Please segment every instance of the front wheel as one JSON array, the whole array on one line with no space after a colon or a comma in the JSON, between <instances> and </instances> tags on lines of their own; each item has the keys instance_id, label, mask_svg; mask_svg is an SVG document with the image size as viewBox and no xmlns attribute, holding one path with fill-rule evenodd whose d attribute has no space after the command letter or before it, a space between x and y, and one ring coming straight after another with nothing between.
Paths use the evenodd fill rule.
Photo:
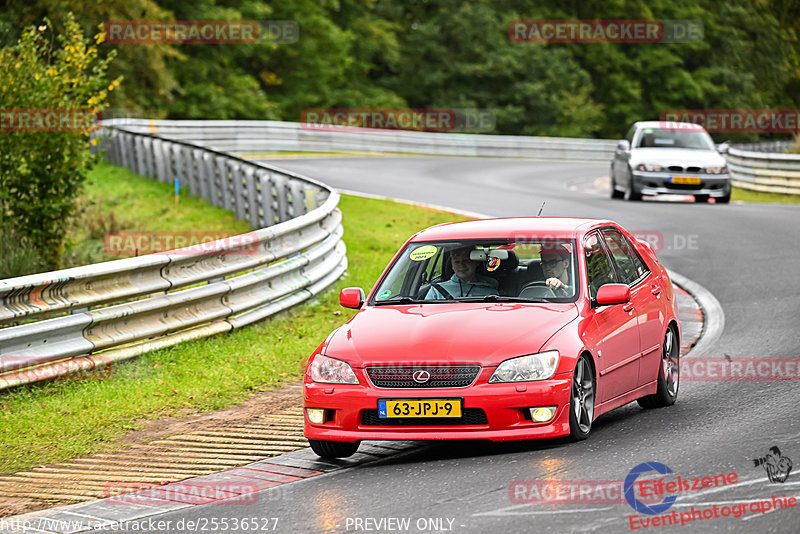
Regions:
<instances>
[{"instance_id":1,"label":"front wheel","mask_svg":"<svg viewBox=\"0 0 800 534\"><path fill-rule=\"evenodd\" d=\"M636 191L634 186L633 179L632 171L628 170L628 183L625 191L623 195L625 200L630 201L638 201L642 200L642 194Z\"/></svg>"},{"instance_id":2,"label":"front wheel","mask_svg":"<svg viewBox=\"0 0 800 534\"><path fill-rule=\"evenodd\" d=\"M573 376L571 392L570 413L569 422L571 440L578 441L586 439L590 432L594 417L595 389L595 382L591 365L586 355L582 355L578 360Z\"/></svg>"},{"instance_id":3,"label":"front wheel","mask_svg":"<svg viewBox=\"0 0 800 534\"><path fill-rule=\"evenodd\" d=\"M662 348L662 353L657 382L657 391L655 394L646 396L636 400L640 406L647 409L669 406L676 402L679 385L679 365L680 353L676 334L674 328L670 327L667 330Z\"/></svg>"},{"instance_id":4,"label":"front wheel","mask_svg":"<svg viewBox=\"0 0 800 534\"><path fill-rule=\"evenodd\" d=\"M351 456L359 449L360 442L356 442L352 443L348 442L344 442L326 441L309 439L310 446L314 453L315 453L322 458L330 459L339 458L343 458Z\"/></svg>"}]
</instances>

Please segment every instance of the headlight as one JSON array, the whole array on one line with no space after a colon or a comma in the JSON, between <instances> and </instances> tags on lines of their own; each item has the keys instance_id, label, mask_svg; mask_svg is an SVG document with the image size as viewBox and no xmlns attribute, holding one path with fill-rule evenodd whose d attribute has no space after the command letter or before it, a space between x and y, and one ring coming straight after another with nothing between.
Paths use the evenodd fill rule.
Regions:
<instances>
[{"instance_id":1,"label":"headlight","mask_svg":"<svg viewBox=\"0 0 800 534\"><path fill-rule=\"evenodd\" d=\"M348 384L359 384L358 380L354 372L349 364L343 361L328 357L321 354L316 354L313 359L310 368L311 377L314 382Z\"/></svg>"},{"instance_id":2,"label":"headlight","mask_svg":"<svg viewBox=\"0 0 800 534\"><path fill-rule=\"evenodd\" d=\"M642 163L644 164L639 164L635 169L639 171L656 172L660 172L664 170L663 166L652 164L646 164Z\"/></svg>"},{"instance_id":3,"label":"headlight","mask_svg":"<svg viewBox=\"0 0 800 534\"><path fill-rule=\"evenodd\" d=\"M724 174L728 172L726 166L723 166L719 167L708 167L704 168L704 172L708 174Z\"/></svg>"},{"instance_id":4,"label":"headlight","mask_svg":"<svg viewBox=\"0 0 800 534\"><path fill-rule=\"evenodd\" d=\"M502 362L497 368L489 380L489 383L511 382L534 381L549 379L554 375L559 361L559 355L558 351L548 351L536 354L513 358Z\"/></svg>"}]
</instances>

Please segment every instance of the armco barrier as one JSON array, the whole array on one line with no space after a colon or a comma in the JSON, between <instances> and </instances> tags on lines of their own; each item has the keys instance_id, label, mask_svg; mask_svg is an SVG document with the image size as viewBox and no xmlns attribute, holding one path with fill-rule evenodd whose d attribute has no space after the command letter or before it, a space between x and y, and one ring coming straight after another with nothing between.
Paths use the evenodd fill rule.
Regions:
<instances>
[{"instance_id":1,"label":"armco barrier","mask_svg":"<svg viewBox=\"0 0 800 534\"><path fill-rule=\"evenodd\" d=\"M274 121L228 121L224 120L192 121L133 119L111 119L106 123L122 126L131 131L154 133L165 138L185 140L214 149L232 153L276 151L345 152L358 151L419 154L512 157L598 161L611 162L616 145L615 140L474 134L443 133L355 128L318 129L298 123Z\"/></svg>"},{"instance_id":2,"label":"armco barrier","mask_svg":"<svg viewBox=\"0 0 800 534\"><path fill-rule=\"evenodd\" d=\"M726 157L733 184L744 189L796 195L800 194L800 154L785 154L749 151L731 147Z\"/></svg>"},{"instance_id":3,"label":"armco barrier","mask_svg":"<svg viewBox=\"0 0 800 534\"><path fill-rule=\"evenodd\" d=\"M230 211L259 229L247 234L252 252L241 254L240 240L227 238L204 248L195 247L0 281L0 325L11 325L0 329L0 389L92 368L158 348L238 328L274 314L309 299L334 283L344 273L347 264L337 193L325 185L302 176L181 141L169 140L108 125L102 137L108 159L137 173L171 183L177 179L194 194Z\"/></svg>"}]
</instances>

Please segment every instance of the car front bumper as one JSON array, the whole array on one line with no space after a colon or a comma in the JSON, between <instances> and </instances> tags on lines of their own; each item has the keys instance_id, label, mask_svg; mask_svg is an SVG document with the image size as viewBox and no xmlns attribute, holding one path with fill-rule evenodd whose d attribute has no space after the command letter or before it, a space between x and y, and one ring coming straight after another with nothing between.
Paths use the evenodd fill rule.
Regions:
<instances>
[{"instance_id":1,"label":"car front bumper","mask_svg":"<svg viewBox=\"0 0 800 534\"><path fill-rule=\"evenodd\" d=\"M686 184L675 184L671 182L673 176L680 177L686 177L666 172L633 171L633 181L634 189L644 195L670 194L685 195L707 195L711 197L722 197L730 194L731 182L728 174L719 174L715 175L705 174L693 174L689 176L700 178L700 184L696 185Z\"/></svg>"},{"instance_id":2,"label":"car front bumper","mask_svg":"<svg viewBox=\"0 0 800 534\"><path fill-rule=\"evenodd\" d=\"M304 406L308 408L322 408L326 410L326 423L312 425L304 409L304 434L308 439L351 442L362 440L459 440L482 439L497 441L560 437L569 434L569 408L571 385L571 373L561 374L540 382L489 384L488 380L495 368L483 368L474 384L464 388L406 388L400 389L376 388L367 379L362 369L355 370L361 385L327 384L306 382L304 386ZM431 398L462 398L464 413L482 410L485 414L485 424L426 424L424 419L403 419L402 424L390 425L375 417L379 399L405 399ZM556 414L550 422L537 423L526 417L527 407L557 406ZM471 423L472 416L463 420Z\"/></svg>"}]
</instances>

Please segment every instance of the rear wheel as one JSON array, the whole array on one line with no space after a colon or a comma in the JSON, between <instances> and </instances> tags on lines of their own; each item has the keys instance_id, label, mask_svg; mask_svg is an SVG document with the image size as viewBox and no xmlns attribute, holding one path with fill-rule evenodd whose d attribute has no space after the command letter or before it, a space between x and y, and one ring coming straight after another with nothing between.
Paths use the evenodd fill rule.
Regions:
<instances>
[{"instance_id":1,"label":"rear wheel","mask_svg":"<svg viewBox=\"0 0 800 534\"><path fill-rule=\"evenodd\" d=\"M595 382L591 365L586 355L581 355L574 370L572 383L569 421L570 427L570 436L573 440L578 441L586 439L589 435L594 417L595 389Z\"/></svg>"},{"instance_id":2,"label":"rear wheel","mask_svg":"<svg viewBox=\"0 0 800 534\"><path fill-rule=\"evenodd\" d=\"M679 365L680 353L677 335L673 327L670 326L667 330L662 348L662 353L657 382L657 393L636 400L641 407L648 409L668 406L674 404L677 398L679 383Z\"/></svg>"},{"instance_id":3,"label":"rear wheel","mask_svg":"<svg viewBox=\"0 0 800 534\"><path fill-rule=\"evenodd\" d=\"M310 439L309 441L311 448L316 454L322 458L332 459L335 458L343 458L351 456L356 452L361 442L353 442L355 443L316 440Z\"/></svg>"}]
</instances>

